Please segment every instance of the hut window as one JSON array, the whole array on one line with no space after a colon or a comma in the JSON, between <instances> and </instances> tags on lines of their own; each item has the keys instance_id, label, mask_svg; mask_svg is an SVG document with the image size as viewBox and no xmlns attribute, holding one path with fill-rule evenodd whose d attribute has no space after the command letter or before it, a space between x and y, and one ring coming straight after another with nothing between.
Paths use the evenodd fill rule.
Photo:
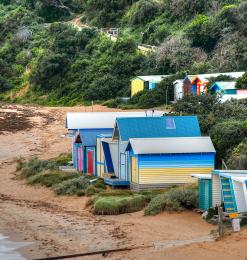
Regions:
<instances>
[{"instance_id":1,"label":"hut window","mask_svg":"<svg viewBox=\"0 0 247 260\"><path fill-rule=\"evenodd\" d=\"M75 140L75 143L82 143L82 141L80 135L81 134L78 134Z\"/></svg>"},{"instance_id":2,"label":"hut window","mask_svg":"<svg viewBox=\"0 0 247 260\"><path fill-rule=\"evenodd\" d=\"M166 129L176 129L175 122L173 118L167 118L165 119Z\"/></svg>"}]
</instances>

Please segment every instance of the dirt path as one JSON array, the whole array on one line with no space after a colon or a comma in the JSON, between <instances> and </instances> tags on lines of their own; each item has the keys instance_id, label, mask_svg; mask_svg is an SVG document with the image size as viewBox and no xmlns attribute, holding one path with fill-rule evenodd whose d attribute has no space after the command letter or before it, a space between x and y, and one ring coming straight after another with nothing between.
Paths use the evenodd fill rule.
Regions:
<instances>
[{"instance_id":1,"label":"dirt path","mask_svg":"<svg viewBox=\"0 0 247 260\"><path fill-rule=\"evenodd\" d=\"M65 132L64 124L66 111L92 111L92 107L58 108L51 108L9 105L0 105L0 229L0 233L10 235L11 239L32 242L34 243L21 251L27 259L66 254L72 254L97 250L117 248L131 246L149 245L154 243L160 245L159 249L144 249L123 253L108 254L107 259L150 259L151 255L153 259L183 259L187 258L192 259L232 259L236 257L240 259L246 259L246 248L247 234L246 230L220 242L204 242L189 245L183 242L208 237L214 227L204 222L198 214L191 212L186 212L179 214L170 214L164 213L154 217L144 217L142 212L117 216L94 216L85 209L86 198L57 196L49 189L38 186L29 186L23 181L16 179L15 160L18 156L29 157L35 154L41 158L52 158L63 152L69 152L71 145L70 140L62 137ZM100 106L94 106L93 111L102 111L111 110ZM102 256L95 256L82 259L102 259Z\"/></svg>"}]
</instances>

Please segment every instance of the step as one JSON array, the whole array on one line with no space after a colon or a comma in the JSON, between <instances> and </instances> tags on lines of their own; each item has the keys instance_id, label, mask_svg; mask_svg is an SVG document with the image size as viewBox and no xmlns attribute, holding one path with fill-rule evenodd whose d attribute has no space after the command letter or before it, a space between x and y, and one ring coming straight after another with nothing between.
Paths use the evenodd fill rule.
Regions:
<instances>
[{"instance_id":1,"label":"step","mask_svg":"<svg viewBox=\"0 0 247 260\"><path fill-rule=\"evenodd\" d=\"M235 211L235 208L225 208L226 211Z\"/></svg>"},{"instance_id":2,"label":"step","mask_svg":"<svg viewBox=\"0 0 247 260\"><path fill-rule=\"evenodd\" d=\"M224 198L232 198L232 195L224 195Z\"/></svg>"}]
</instances>

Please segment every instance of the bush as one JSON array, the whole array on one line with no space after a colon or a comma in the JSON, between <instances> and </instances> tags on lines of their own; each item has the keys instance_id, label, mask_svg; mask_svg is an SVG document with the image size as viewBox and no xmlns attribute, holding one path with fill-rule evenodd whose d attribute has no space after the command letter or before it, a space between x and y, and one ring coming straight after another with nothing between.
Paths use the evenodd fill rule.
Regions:
<instances>
[{"instance_id":1,"label":"bush","mask_svg":"<svg viewBox=\"0 0 247 260\"><path fill-rule=\"evenodd\" d=\"M247 121L233 120L225 120L227 121L220 122L215 125L210 131L210 135L213 141L219 155L223 158L228 154L228 152L241 142L247 135Z\"/></svg>"},{"instance_id":2,"label":"bush","mask_svg":"<svg viewBox=\"0 0 247 260\"><path fill-rule=\"evenodd\" d=\"M196 190L192 189L179 188L175 188L163 194L158 195L152 199L145 210L144 214L147 215L155 215L163 211L180 211L186 209L191 209L197 207L198 203L198 195Z\"/></svg>"},{"instance_id":3,"label":"bush","mask_svg":"<svg viewBox=\"0 0 247 260\"><path fill-rule=\"evenodd\" d=\"M55 171L50 171L46 172L43 172L32 175L28 177L28 183L31 184L41 184L47 187L52 187L50 186L56 185L66 180L77 177L79 175L77 174L68 174L63 172Z\"/></svg>"},{"instance_id":4,"label":"bush","mask_svg":"<svg viewBox=\"0 0 247 260\"><path fill-rule=\"evenodd\" d=\"M17 162L16 171L19 171L23 169L26 165L25 159L21 157L17 159Z\"/></svg>"},{"instance_id":5,"label":"bush","mask_svg":"<svg viewBox=\"0 0 247 260\"><path fill-rule=\"evenodd\" d=\"M79 190L85 190L90 184L89 180L84 176L80 176L80 177L64 181L63 182L59 184L54 186L54 190L56 194L61 195L73 195L77 193L78 193Z\"/></svg>"},{"instance_id":6,"label":"bush","mask_svg":"<svg viewBox=\"0 0 247 260\"><path fill-rule=\"evenodd\" d=\"M227 161L227 166L231 169L241 170L247 169L247 139L245 139L245 140L235 147L231 153Z\"/></svg>"},{"instance_id":7,"label":"bush","mask_svg":"<svg viewBox=\"0 0 247 260\"><path fill-rule=\"evenodd\" d=\"M87 196L91 196L97 194L99 192L99 188L98 190L94 185L91 185L86 188L85 193Z\"/></svg>"},{"instance_id":8,"label":"bush","mask_svg":"<svg viewBox=\"0 0 247 260\"><path fill-rule=\"evenodd\" d=\"M128 197L120 196L116 196L102 197L96 200L93 210L93 213L99 215L116 215L120 214L127 213L135 212L140 210L146 205L145 196L141 195L134 195L132 196L126 196Z\"/></svg>"},{"instance_id":9,"label":"bush","mask_svg":"<svg viewBox=\"0 0 247 260\"><path fill-rule=\"evenodd\" d=\"M134 25L143 25L155 18L159 12L159 6L156 1L150 0L142 0L137 3L136 8L131 19L131 23Z\"/></svg>"},{"instance_id":10,"label":"bush","mask_svg":"<svg viewBox=\"0 0 247 260\"><path fill-rule=\"evenodd\" d=\"M60 154L56 159L55 157L54 162L58 165L68 165L68 164L72 159L72 154L70 153L66 154Z\"/></svg>"},{"instance_id":11,"label":"bush","mask_svg":"<svg viewBox=\"0 0 247 260\"><path fill-rule=\"evenodd\" d=\"M47 160L39 160L35 157L28 162L27 163L23 161L22 162L18 162L17 166L17 170L20 169L21 169L21 177L23 177L27 178L31 176L43 172L41 171L52 170L58 169L58 167L55 162Z\"/></svg>"}]
</instances>

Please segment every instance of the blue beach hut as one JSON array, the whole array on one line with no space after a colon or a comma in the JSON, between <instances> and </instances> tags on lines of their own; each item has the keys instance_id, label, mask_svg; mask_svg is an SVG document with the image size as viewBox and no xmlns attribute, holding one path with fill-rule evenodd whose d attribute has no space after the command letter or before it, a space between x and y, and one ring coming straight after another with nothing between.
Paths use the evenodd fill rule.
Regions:
<instances>
[{"instance_id":1,"label":"blue beach hut","mask_svg":"<svg viewBox=\"0 0 247 260\"><path fill-rule=\"evenodd\" d=\"M128 143L131 138L160 138L164 137L168 138L173 137L196 137L201 136L201 134L197 116L165 116L163 117L151 117L129 118L117 118L114 129L112 138L105 141L107 143L109 154L110 154L114 172L113 174L113 178L104 179L106 183L112 185L116 183L120 184L121 181L125 185L130 184L130 179L128 175L128 171L127 167L128 163L128 157L126 151Z\"/></svg>"}]
</instances>

